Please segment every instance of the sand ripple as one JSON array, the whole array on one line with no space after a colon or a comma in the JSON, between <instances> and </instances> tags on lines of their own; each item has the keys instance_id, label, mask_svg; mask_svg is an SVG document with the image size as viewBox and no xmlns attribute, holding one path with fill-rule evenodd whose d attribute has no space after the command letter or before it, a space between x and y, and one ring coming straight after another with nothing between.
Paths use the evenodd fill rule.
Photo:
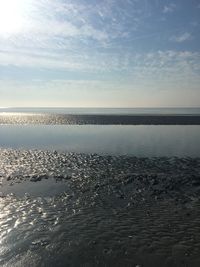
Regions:
<instances>
[{"instance_id":1,"label":"sand ripple","mask_svg":"<svg viewBox=\"0 0 200 267\"><path fill-rule=\"evenodd\" d=\"M2 186L0 188L0 266L7 266L163 266L200 266L200 261L200 158L141 158L121 156L117 157L42 151L32 151L0 150L0 177ZM56 188L58 194L42 194L49 181ZM29 184L41 186L41 191L36 187L30 192L27 186Z\"/></svg>"}]
</instances>

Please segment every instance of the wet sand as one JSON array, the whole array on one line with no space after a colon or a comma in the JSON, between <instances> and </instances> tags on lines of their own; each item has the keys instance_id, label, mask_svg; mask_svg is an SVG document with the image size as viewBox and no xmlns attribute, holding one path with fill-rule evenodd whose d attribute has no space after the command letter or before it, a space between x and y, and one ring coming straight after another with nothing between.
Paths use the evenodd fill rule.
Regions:
<instances>
[{"instance_id":1,"label":"wet sand","mask_svg":"<svg viewBox=\"0 0 200 267\"><path fill-rule=\"evenodd\" d=\"M94 154L60 153L46 151L1 149L0 154L0 169L1 191L0 204L1 211L0 230L0 266L7 266L149 266L200 266L200 158L160 158L139 158L131 156L101 156ZM51 188L45 191L48 183L57 184L57 192L52 191ZM37 185L32 187L32 191L28 189L27 183Z\"/></svg>"},{"instance_id":2,"label":"wet sand","mask_svg":"<svg viewBox=\"0 0 200 267\"><path fill-rule=\"evenodd\" d=\"M35 124L58 125L73 124L82 125L87 124L110 125L170 125L200 125L200 115L83 115L51 114L44 114L8 113L0 113L0 124Z\"/></svg>"}]
</instances>

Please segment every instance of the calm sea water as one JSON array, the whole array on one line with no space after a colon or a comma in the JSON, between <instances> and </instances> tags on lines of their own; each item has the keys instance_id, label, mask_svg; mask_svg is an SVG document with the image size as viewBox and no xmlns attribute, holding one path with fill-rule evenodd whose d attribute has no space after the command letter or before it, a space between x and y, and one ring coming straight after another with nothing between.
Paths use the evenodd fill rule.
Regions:
<instances>
[{"instance_id":1,"label":"calm sea water","mask_svg":"<svg viewBox=\"0 0 200 267\"><path fill-rule=\"evenodd\" d=\"M0 125L0 148L28 149L55 150L67 152L86 153L92 153L112 155L131 155L145 157L163 156L196 157L200 156L200 126L180 126L176 125L170 126L166 126L138 125L136 126L124 125L44 125Z\"/></svg>"},{"instance_id":2,"label":"calm sea water","mask_svg":"<svg viewBox=\"0 0 200 267\"><path fill-rule=\"evenodd\" d=\"M37 124L29 125L20 125L20 114L102 114L110 114L135 115L144 114L149 115L153 114L157 115L161 114L196 115L200 115L200 108L120 108L116 109L112 108L0 108L0 114L8 116L12 119L13 114L19 114L19 121L12 125L6 124L0 125L0 148L29 149L54 150L79 153L91 153L113 155L132 155L142 157L166 156L193 157L198 157L200 154L200 125L169 125L165 126L157 125L95 125L53 125L42 125Z\"/></svg>"}]
</instances>

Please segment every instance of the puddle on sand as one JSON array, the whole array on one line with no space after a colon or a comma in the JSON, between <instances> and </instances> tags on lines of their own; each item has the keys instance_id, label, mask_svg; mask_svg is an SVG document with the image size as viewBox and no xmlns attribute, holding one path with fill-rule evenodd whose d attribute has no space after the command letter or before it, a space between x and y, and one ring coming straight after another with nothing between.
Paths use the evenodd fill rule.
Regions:
<instances>
[{"instance_id":1,"label":"puddle on sand","mask_svg":"<svg viewBox=\"0 0 200 267\"><path fill-rule=\"evenodd\" d=\"M35 182L31 181L25 181L22 183L8 183L7 181L2 184L2 187L0 187L0 195L5 196L9 194L13 194L18 197L22 197L27 194L33 197L51 197L59 195L62 193L69 191L68 187L66 182L61 181L57 181L52 178L48 178L50 179L43 179L40 181Z\"/></svg>"}]
</instances>

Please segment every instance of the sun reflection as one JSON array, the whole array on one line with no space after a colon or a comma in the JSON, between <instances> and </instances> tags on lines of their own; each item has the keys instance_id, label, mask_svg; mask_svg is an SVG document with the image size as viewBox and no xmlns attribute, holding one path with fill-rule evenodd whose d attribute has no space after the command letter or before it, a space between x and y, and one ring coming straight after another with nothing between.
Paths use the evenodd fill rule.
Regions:
<instances>
[{"instance_id":1,"label":"sun reflection","mask_svg":"<svg viewBox=\"0 0 200 267\"><path fill-rule=\"evenodd\" d=\"M28 5L30 2L30 0L0 0L0 36L5 36L13 34L16 34L22 31L23 28L26 24L26 18Z\"/></svg>"}]
</instances>

